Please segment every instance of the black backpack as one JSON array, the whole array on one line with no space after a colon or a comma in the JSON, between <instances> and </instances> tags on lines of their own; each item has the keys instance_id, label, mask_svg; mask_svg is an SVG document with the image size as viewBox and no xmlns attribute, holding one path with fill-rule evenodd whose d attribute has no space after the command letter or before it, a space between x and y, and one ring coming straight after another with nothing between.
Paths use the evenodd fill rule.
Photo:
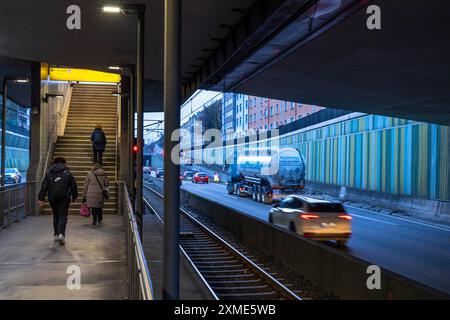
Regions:
<instances>
[{"instance_id":1,"label":"black backpack","mask_svg":"<svg viewBox=\"0 0 450 320\"><path fill-rule=\"evenodd\" d=\"M51 173L49 179L48 192L49 198L66 198L70 197L71 175L69 170L65 170L55 173Z\"/></svg>"}]
</instances>

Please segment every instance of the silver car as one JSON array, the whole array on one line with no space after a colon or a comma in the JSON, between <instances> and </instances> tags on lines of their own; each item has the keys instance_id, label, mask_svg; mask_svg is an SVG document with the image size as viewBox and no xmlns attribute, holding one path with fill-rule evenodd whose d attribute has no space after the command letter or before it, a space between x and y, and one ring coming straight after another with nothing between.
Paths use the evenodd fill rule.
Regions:
<instances>
[{"instance_id":1,"label":"silver car","mask_svg":"<svg viewBox=\"0 0 450 320\"><path fill-rule=\"evenodd\" d=\"M339 245L345 245L348 240L351 236L351 215L347 214L341 203L324 200L298 195L292 195L287 197L279 203L274 205L269 214L269 221L274 224L308 238L319 241L336 240Z\"/></svg>"}]
</instances>

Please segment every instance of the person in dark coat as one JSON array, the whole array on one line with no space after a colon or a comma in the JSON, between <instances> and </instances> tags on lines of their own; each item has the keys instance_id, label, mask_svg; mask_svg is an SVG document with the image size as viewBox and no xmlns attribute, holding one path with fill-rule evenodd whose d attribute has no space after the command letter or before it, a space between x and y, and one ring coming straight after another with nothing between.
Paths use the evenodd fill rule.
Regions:
<instances>
[{"instance_id":1,"label":"person in dark coat","mask_svg":"<svg viewBox=\"0 0 450 320\"><path fill-rule=\"evenodd\" d=\"M98 123L91 136L91 141L93 144L93 160L94 164L98 164L103 165L102 158L103 158L103 154L105 150L107 141L106 136L102 129L102 126Z\"/></svg>"},{"instance_id":2,"label":"person in dark coat","mask_svg":"<svg viewBox=\"0 0 450 320\"><path fill-rule=\"evenodd\" d=\"M106 171L102 169L99 164L95 164L90 172L88 172L84 182L83 197L83 203L87 203L87 205L91 211L93 219L93 225L101 224L103 218L102 213L102 209L104 205L105 198L104 197L103 190L109 191L108 187L109 183Z\"/></svg>"},{"instance_id":3,"label":"person in dark coat","mask_svg":"<svg viewBox=\"0 0 450 320\"><path fill-rule=\"evenodd\" d=\"M69 208L71 201L75 202L78 197L78 192L75 178L66 165L66 159L62 157L58 157L53 160L52 165L44 178L39 195L39 205L43 208L47 194L53 213L53 217L54 237L55 241L59 241L61 245L65 245L66 228Z\"/></svg>"}]
</instances>

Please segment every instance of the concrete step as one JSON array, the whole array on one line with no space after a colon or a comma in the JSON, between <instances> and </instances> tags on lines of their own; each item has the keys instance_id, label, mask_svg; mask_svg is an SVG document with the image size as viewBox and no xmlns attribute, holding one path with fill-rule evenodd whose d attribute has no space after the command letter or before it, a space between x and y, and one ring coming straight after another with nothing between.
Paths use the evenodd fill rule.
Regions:
<instances>
[{"instance_id":1,"label":"concrete step","mask_svg":"<svg viewBox=\"0 0 450 320\"><path fill-rule=\"evenodd\" d=\"M99 97L88 96L84 97L72 97L71 102L71 106L74 106L81 105L79 106L95 104L99 106L109 106L111 107L116 106L117 108L118 103L117 99L111 99L104 97Z\"/></svg>"},{"instance_id":2,"label":"concrete step","mask_svg":"<svg viewBox=\"0 0 450 320\"><path fill-rule=\"evenodd\" d=\"M81 118L84 120L97 120L97 118L101 118L105 117L105 120L113 120L118 117L117 113L116 111L104 110L94 110L90 109L78 110L74 109L69 113L68 118L74 118L78 119Z\"/></svg>"},{"instance_id":3,"label":"concrete step","mask_svg":"<svg viewBox=\"0 0 450 320\"><path fill-rule=\"evenodd\" d=\"M87 131L91 130L91 128L87 129L81 129L77 130L73 129L67 130L64 132L71 135L77 135L86 134ZM116 132L114 131L104 131L108 139L108 136L111 137L111 138L116 136Z\"/></svg>"},{"instance_id":4,"label":"concrete step","mask_svg":"<svg viewBox=\"0 0 450 320\"><path fill-rule=\"evenodd\" d=\"M117 123L117 117L115 116L108 118L107 118L102 115L98 115L96 119L94 118L89 117L82 115L84 116L79 116L73 117L75 116L70 116L67 118L67 122L82 122L91 125L95 127L99 120L102 122L102 126L104 124L116 125Z\"/></svg>"},{"instance_id":5,"label":"concrete step","mask_svg":"<svg viewBox=\"0 0 450 320\"><path fill-rule=\"evenodd\" d=\"M69 129L70 128L87 128L92 130L90 131L93 131L95 127L95 124L91 123L88 123L84 121L78 122L72 121L74 122L68 122L66 125L65 130ZM101 123L103 132L104 131L112 131L117 130L117 126L115 123L109 124ZM99 118L99 122L101 121Z\"/></svg>"},{"instance_id":6,"label":"concrete step","mask_svg":"<svg viewBox=\"0 0 450 320\"><path fill-rule=\"evenodd\" d=\"M71 156L67 158L68 163L80 163L80 162L84 163L88 163L92 164L92 153L88 155L73 154L75 155L68 155ZM114 164L116 159L115 154L106 154L108 155L104 155L102 161L103 159L104 164ZM54 152L54 156L67 156L68 154L67 152Z\"/></svg>"},{"instance_id":7,"label":"concrete step","mask_svg":"<svg viewBox=\"0 0 450 320\"><path fill-rule=\"evenodd\" d=\"M78 121L83 120L81 121L92 122L96 122L100 119L101 119L106 122L115 122L117 118L117 116L116 114L112 115L102 114L97 114L95 117L95 119L90 118L83 114L69 114L67 121L71 121L73 120Z\"/></svg>"}]
</instances>

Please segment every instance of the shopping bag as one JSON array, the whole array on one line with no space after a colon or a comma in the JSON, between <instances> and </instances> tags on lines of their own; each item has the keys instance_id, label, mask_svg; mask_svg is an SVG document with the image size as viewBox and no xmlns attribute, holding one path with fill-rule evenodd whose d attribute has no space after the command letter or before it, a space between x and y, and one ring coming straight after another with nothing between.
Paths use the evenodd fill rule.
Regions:
<instances>
[{"instance_id":1,"label":"shopping bag","mask_svg":"<svg viewBox=\"0 0 450 320\"><path fill-rule=\"evenodd\" d=\"M81 204L80 211L80 215L83 217L90 217L90 211L87 205L88 204Z\"/></svg>"}]
</instances>

